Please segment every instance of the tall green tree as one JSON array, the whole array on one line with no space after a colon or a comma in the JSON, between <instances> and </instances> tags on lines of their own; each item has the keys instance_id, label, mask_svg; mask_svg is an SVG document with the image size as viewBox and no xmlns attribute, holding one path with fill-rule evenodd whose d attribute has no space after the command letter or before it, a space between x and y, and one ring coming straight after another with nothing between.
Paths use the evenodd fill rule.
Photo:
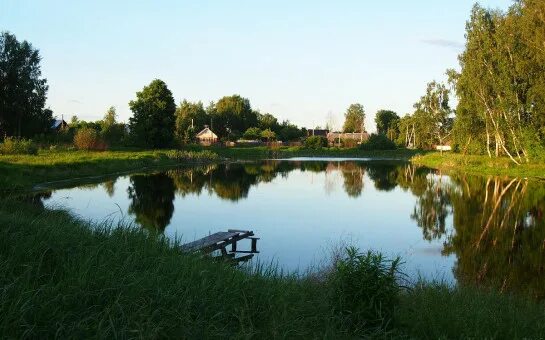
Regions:
<instances>
[{"instance_id":1,"label":"tall green tree","mask_svg":"<svg viewBox=\"0 0 545 340\"><path fill-rule=\"evenodd\" d=\"M545 109L545 50L542 43L545 38L545 5L543 1L531 0L518 0L506 12L491 10L475 5L466 26L466 49L459 57L461 69L459 73L451 71L450 77L455 80L455 87L459 102L454 130L457 134L457 143L466 150L471 150L473 145L481 146L489 156L508 156L516 163L527 162L545 149L545 117L542 113Z\"/></svg>"},{"instance_id":2,"label":"tall green tree","mask_svg":"<svg viewBox=\"0 0 545 340\"><path fill-rule=\"evenodd\" d=\"M172 93L168 88L165 82L156 78L149 85L144 87L142 91L136 93L136 100L130 101L129 106L134 115L129 119L131 135L136 144L151 147L166 147L172 145L174 139L175 117L175 113L176 107Z\"/></svg>"},{"instance_id":3,"label":"tall green tree","mask_svg":"<svg viewBox=\"0 0 545 340\"><path fill-rule=\"evenodd\" d=\"M203 129L205 125L210 125L210 118L204 107L202 102L190 102L184 99L176 110L176 136L180 141L189 142L193 140L195 135L199 130Z\"/></svg>"},{"instance_id":4,"label":"tall green tree","mask_svg":"<svg viewBox=\"0 0 545 340\"><path fill-rule=\"evenodd\" d=\"M345 121L343 127L343 131L348 133L357 132L364 132L365 130L364 122L365 118L365 112L363 106L357 103L355 104L351 104L347 110L345 114Z\"/></svg>"},{"instance_id":5,"label":"tall green tree","mask_svg":"<svg viewBox=\"0 0 545 340\"><path fill-rule=\"evenodd\" d=\"M278 138L283 141L295 141L299 139L305 135L305 133L294 124L290 123L287 119L280 124L280 128L278 134Z\"/></svg>"},{"instance_id":6,"label":"tall green tree","mask_svg":"<svg viewBox=\"0 0 545 340\"><path fill-rule=\"evenodd\" d=\"M378 133L381 134L388 135L389 138L393 140L397 135L397 133L394 133L397 127L396 125L400 118L395 111L387 110L379 110L375 116L375 121ZM390 132L390 135L387 134Z\"/></svg>"},{"instance_id":7,"label":"tall green tree","mask_svg":"<svg viewBox=\"0 0 545 340\"><path fill-rule=\"evenodd\" d=\"M216 134L221 138L237 138L250 127L256 127L258 123L257 113L252 110L249 100L238 95L234 95L230 96L225 96L209 107L209 114L211 114L213 129Z\"/></svg>"},{"instance_id":8,"label":"tall green tree","mask_svg":"<svg viewBox=\"0 0 545 340\"><path fill-rule=\"evenodd\" d=\"M52 120L52 111L44 108L48 87L46 79L41 78L40 58L39 51L26 41L19 42L14 35L3 31L0 35L0 139L5 135L21 137L31 137L37 133L45 132L50 128Z\"/></svg>"},{"instance_id":9,"label":"tall green tree","mask_svg":"<svg viewBox=\"0 0 545 340\"><path fill-rule=\"evenodd\" d=\"M125 136L126 132L125 125L117 122L117 115L115 107L111 106L107 111L103 119L100 123L101 129L101 136L110 144L120 144L123 140Z\"/></svg>"},{"instance_id":10,"label":"tall green tree","mask_svg":"<svg viewBox=\"0 0 545 340\"><path fill-rule=\"evenodd\" d=\"M449 105L449 89L443 84L433 81L427 84L426 94L414 105L416 110L413 116L417 130L418 142L418 146L428 148L435 144L444 145L446 138L450 136L452 127L452 118L449 116L453 113Z\"/></svg>"},{"instance_id":11,"label":"tall green tree","mask_svg":"<svg viewBox=\"0 0 545 340\"><path fill-rule=\"evenodd\" d=\"M275 118L272 114L268 113L263 114L257 113L258 126L261 130L265 130L269 129L275 132L278 132L280 128L280 125L276 117Z\"/></svg>"}]
</instances>

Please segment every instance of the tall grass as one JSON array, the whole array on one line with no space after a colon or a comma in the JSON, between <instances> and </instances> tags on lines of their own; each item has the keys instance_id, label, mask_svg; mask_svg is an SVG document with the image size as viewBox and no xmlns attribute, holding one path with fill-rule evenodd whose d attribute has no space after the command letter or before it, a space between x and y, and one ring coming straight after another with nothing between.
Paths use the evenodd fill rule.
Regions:
<instances>
[{"instance_id":1,"label":"tall grass","mask_svg":"<svg viewBox=\"0 0 545 340\"><path fill-rule=\"evenodd\" d=\"M397 326L412 337L422 339L543 339L545 335L545 305L520 296L507 295L496 291L479 289L475 287L450 287L442 283L433 283L421 282L406 294L402 295L400 306L397 310L396 320Z\"/></svg>"},{"instance_id":2,"label":"tall grass","mask_svg":"<svg viewBox=\"0 0 545 340\"><path fill-rule=\"evenodd\" d=\"M497 157L490 158L486 155L467 155L451 152L445 152L442 154L438 152L433 152L422 155L417 155L410 160L415 164L448 171L469 173L480 175L506 176L521 177L538 177L543 178L545 173L545 163L541 160L534 160L529 163L524 163L517 165L511 161L508 157Z\"/></svg>"},{"instance_id":3,"label":"tall grass","mask_svg":"<svg viewBox=\"0 0 545 340\"><path fill-rule=\"evenodd\" d=\"M451 288L438 284L421 283L408 290L401 289L397 275L398 261L388 261L376 253L360 253L355 248L338 255L335 262L319 281L313 276L285 275L270 266L251 267L242 270L195 255L181 253L178 244L140 229L107 224L98 225L78 220L63 211L45 209L12 200L1 200L0 205L0 338L86 338L90 337L111 338L340 338L366 337L447 338L540 338L545 332L545 306L526 299L473 289Z\"/></svg>"},{"instance_id":4,"label":"tall grass","mask_svg":"<svg viewBox=\"0 0 545 340\"><path fill-rule=\"evenodd\" d=\"M0 336L11 338L86 337L115 338L119 337L228 338L288 337L329 338L360 336L381 330L351 326L343 313L337 313L323 293L328 291L327 283L280 273L265 267L249 270L239 270L225 264L180 252L178 246L159 236L150 234L138 229L108 225L93 225L75 219L64 211L53 211L2 200L0 208Z\"/></svg>"}]
</instances>

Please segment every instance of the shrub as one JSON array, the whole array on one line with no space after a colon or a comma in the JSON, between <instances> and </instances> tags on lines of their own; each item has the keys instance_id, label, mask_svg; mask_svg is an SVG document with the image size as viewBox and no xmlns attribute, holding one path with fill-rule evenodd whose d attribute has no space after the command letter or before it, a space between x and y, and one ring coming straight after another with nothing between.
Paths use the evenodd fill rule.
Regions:
<instances>
[{"instance_id":1,"label":"shrub","mask_svg":"<svg viewBox=\"0 0 545 340\"><path fill-rule=\"evenodd\" d=\"M398 149L396 145L392 140L388 139L385 135L381 134L372 134L366 142L361 145L361 149L364 150L393 150Z\"/></svg>"},{"instance_id":2,"label":"shrub","mask_svg":"<svg viewBox=\"0 0 545 340\"><path fill-rule=\"evenodd\" d=\"M358 253L358 249L354 247L347 247L345 256L338 259L333 270L329 275L330 299L334 311L341 314L343 318L353 329L374 328L385 328L394 316L394 309L398 305L401 288L398 283L400 259L396 258L392 261L385 259L381 254L369 251L365 254Z\"/></svg>"},{"instance_id":3,"label":"shrub","mask_svg":"<svg viewBox=\"0 0 545 340\"><path fill-rule=\"evenodd\" d=\"M322 136L311 136L307 138L306 139L304 143L304 144L306 148L317 149L328 146L328 142L326 138Z\"/></svg>"},{"instance_id":4,"label":"shrub","mask_svg":"<svg viewBox=\"0 0 545 340\"><path fill-rule=\"evenodd\" d=\"M80 128L76 133L74 137L74 145L77 149L84 150L97 150L101 151L106 149L107 147L104 141L100 138L98 133L95 129L89 128Z\"/></svg>"},{"instance_id":5,"label":"shrub","mask_svg":"<svg viewBox=\"0 0 545 340\"><path fill-rule=\"evenodd\" d=\"M0 154L8 155L21 154L36 155L38 150L37 146L32 140L26 139L21 139L13 137L6 137L3 143L0 143Z\"/></svg>"},{"instance_id":6,"label":"shrub","mask_svg":"<svg viewBox=\"0 0 545 340\"><path fill-rule=\"evenodd\" d=\"M343 138L345 139L341 139L341 143L343 147L348 148L354 148L358 145L358 141L354 139L350 138Z\"/></svg>"},{"instance_id":7,"label":"shrub","mask_svg":"<svg viewBox=\"0 0 545 340\"><path fill-rule=\"evenodd\" d=\"M126 136L126 132L125 125L121 123L114 123L116 124L102 126L101 135L104 141L105 141L110 145L121 145L125 142Z\"/></svg>"},{"instance_id":8,"label":"shrub","mask_svg":"<svg viewBox=\"0 0 545 340\"><path fill-rule=\"evenodd\" d=\"M261 131L259 128L255 127L251 127L246 130L243 135L243 138L247 140L259 140L261 137Z\"/></svg>"}]
</instances>

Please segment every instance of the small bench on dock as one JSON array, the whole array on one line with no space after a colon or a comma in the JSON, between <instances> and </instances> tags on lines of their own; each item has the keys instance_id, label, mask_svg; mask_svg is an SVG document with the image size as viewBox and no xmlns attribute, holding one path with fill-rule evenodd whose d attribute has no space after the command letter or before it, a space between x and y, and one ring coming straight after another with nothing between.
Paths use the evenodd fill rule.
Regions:
<instances>
[{"instance_id":1,"label":"small bench on dock","mask_svg":"<svg viewBox=\"0 0 545 340\"><path fill-rule=\"evenodd\" d=\"M182 245L182 250L188 252L194 252L211 253L218 250L221 252L221 258L228 258L236 263L245 262L253 258L254 254L259 253L257 250L257 241L259 238L254 237L254 231L230 229L226 232L217 232L197 240ZM237 242L244 239L248 239L251 240L251 250L238 250ZM248 255L236 257L236 253L244 253ZM227 250L228 245L231 245L231 249Z\"/></svg>"}]
</instances>

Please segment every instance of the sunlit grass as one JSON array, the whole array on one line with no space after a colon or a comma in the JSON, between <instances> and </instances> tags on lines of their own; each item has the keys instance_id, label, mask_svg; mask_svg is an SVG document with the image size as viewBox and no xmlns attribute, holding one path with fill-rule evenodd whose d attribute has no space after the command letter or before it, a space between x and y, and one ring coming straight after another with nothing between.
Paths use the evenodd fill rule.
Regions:
<instances>
[{"instance_id":1,"label":"sunlit grass","mask_svg":"<svg viewBox=\"0 0 545 340\"><path fill-rule=\"evenodd\" d=\"M474 174L485 175L511 176L516 177L541 177L545 176L545 163L538 161L518 165L513 162L507 157L491 158L485 155L465 155L456 153L446 152L442 154L438 152L434 152L414 157L410 160L415 164L448 171L461 172Z\"/></svg>"}]
</instances>

